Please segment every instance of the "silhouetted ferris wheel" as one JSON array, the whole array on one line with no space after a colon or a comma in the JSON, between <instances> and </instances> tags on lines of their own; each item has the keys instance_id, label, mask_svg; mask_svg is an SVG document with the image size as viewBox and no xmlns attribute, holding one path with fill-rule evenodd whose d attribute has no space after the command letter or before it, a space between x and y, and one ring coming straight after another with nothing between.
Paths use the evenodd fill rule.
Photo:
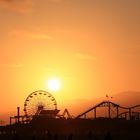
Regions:
<instances>
[{"instance_id":1,"label":"silhouetted ferris wheel","mask_svg":"<svg viewBox=\"0 0 140 140\"><path fill-rule=\"evenodd\" d=\"M39 91L36 91L30 94L26 99L24 103L24 108L25 116L32 116L41 114L41 112L46 111L53 111L57 110L57 104L55 98L48 92L41 90L37 90Z\"/></svg>"}]
</instances>

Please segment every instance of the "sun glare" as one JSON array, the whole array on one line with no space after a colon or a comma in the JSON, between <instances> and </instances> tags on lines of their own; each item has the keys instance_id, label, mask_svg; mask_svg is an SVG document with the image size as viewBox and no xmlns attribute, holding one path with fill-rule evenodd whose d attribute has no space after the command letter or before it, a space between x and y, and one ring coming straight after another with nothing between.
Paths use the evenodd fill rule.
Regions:
<instances>
[{"instance_id":1,"label":"sun glare","mask_svg":"<svg viewBox=\"0 0 140 140\"><path fill-rule=\"evenodd\" d=\"M52 91L58 91L59 90L61 85L59 80L57 79L49 79L47 82L47 88Z\"/></svg>"}]
</instances>

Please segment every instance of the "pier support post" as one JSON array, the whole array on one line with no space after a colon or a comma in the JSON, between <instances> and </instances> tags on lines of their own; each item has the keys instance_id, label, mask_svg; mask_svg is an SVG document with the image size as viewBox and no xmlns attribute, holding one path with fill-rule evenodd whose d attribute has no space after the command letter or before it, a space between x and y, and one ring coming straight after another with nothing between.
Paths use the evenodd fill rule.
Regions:
<instances>
[{"instance_id":1,"label":"pier support post","mask_svg":"<svg viewBox=\"0 0 140 140\"><path fill-rule=\"evenodd\" d=\"M17 123L21 122L20 121L20 107L17 107Z\"/></svg>"}]
</instances>

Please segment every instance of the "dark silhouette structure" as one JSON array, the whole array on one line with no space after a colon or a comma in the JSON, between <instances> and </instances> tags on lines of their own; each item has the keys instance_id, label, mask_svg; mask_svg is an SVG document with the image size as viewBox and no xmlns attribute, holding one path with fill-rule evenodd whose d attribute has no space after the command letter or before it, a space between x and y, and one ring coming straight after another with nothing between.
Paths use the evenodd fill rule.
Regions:
<instances>
[{"instance_id":1,"label":"dark silhouette structure","mask_svg":"<svg viewBox=\"0 0 140 140\"><path fill-rule=\"evenodd\" d=\"M97 119L98 117L97 110L100 108L104 108L102 107L108 108L108 116L106 116L106 118L113 119L118 119L135 120L140 120L140 112L134 111L138 109L140 106L140 105L136 105L131 107L124 107L110 101L104 101L100 103L81 113L74 118L72 119L84 118L82 119L87 119L88 117L88 113L89 113L93 112L93 116L89 118L93 119ZM13 123L12 119L13 121L14 119L14 123L30 123L32 120L36 120L42 118L61 118L65 119L64 118L68 119L72 118L68 110L69 109L65 109L63 113L64 114L58 114L59 110L58 111L56 107L54 110L43 110L45 109L41 106L39 106L35 114L36 115L27 115L27 113L26 111L24 116L20 116L19 110L21 109L18 106L17 111L17 116L11 117L10 118L10 124L12 124ZM66 116L67 114L67 118Z\"/></svg>"},{"instance_id":2,"label":"dark silhouette structure","mask_svg":"<svg viewBox=\"0 0 140 140\"><path fill-rule=\"evenodd\" d=\"M56 101L53 96L49 93L45 91L40 90L32 93L27 97L24 103L24 107L25 115L23 116L20 115L20 107L17 108L17 115L13 117L10 117L10 125L0 127L0 139L6 139L6 137L14 138L14 140L18 140L19 139L18 135L22 137L22 139L43 140L59 140L57 139L66 140L78 140L76 139L85 140L97 140L98 137L106 140L112 140L112 135L117 135L118 137L122 135L122 132L128 135L127 139L132 138L130 135L134 134L132 139L140 139L139 133L140 127L140 112L137 112L137 109L140 105L138 105L131 107L123 107L117 104L110 101L104 101L90 108L73 118L69 112L66 108L63 113L59 115L59 110L57 109L57 105ZM101 108L107 108L107 116L103 117L98 117L98 113L97 111ZM35 97L39 97L39 100L34 103L33 105ZM107 133L106 137L102 134L107 131L111 133ZM43 98L47 99L44 103ZM46 104L46 101L49 101L49 103ZM89 116L90 113L90 118ZM14 124L13 122L14 119Z\"/></svg>"},{"instance_id":3,"label":"dark silhouette structure","mask_svg":"<svg viewBox=\"0 0 140 140\"><path fill-rule=\"evenodd\" d=\"M110 132L107 132L107 135L106 135L104 140L113 140L111 136Z\"/></svg>"}]
</instances>

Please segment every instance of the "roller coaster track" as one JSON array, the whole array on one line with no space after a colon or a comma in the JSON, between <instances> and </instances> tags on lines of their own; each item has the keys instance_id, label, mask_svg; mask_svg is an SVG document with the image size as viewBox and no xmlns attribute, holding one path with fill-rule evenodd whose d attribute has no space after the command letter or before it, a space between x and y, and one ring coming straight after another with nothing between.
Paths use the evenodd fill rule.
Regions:
<instances>
[{"instance_id":1,"label":"roller coaster track","mask_svg":"<svg viewBox=\"0 0 140 140\"><path fill-rule=\"evenodd\" d=\"M117 111L117 113L116 118L122 115L123 114L127 113L125 112L129 113L130 116L133 112L134 114L134 112L130 111L135 108L140 107L140 105L136 105L131 107L127 107L121 106L118 104L114 103L110 101L104 101L96 105L81 113L74 118L79 118L94 110L95 116L96 119L96 109L99 107L108 107L109 108L108 112L109 110L109 119L111 117L110 113L111 111L111 107L115 107ZM119 113L119 109L124 109L129 110L120 114ZM135 112L136 113L140 114L140 112Z\"/></svg>"},{"instance_id":2,"label":"roller coaster track","mask_svg":"<svg viewBox=\"0 0 140 140\"><path fill-rule=\"evenodd\" d=\"M127 112L120 113L118 117L124 115L129 114L129 111L125 111ZM138 114L139 116L140 112L131 112L131 114Z\"/></svg>"}]
</instances>

